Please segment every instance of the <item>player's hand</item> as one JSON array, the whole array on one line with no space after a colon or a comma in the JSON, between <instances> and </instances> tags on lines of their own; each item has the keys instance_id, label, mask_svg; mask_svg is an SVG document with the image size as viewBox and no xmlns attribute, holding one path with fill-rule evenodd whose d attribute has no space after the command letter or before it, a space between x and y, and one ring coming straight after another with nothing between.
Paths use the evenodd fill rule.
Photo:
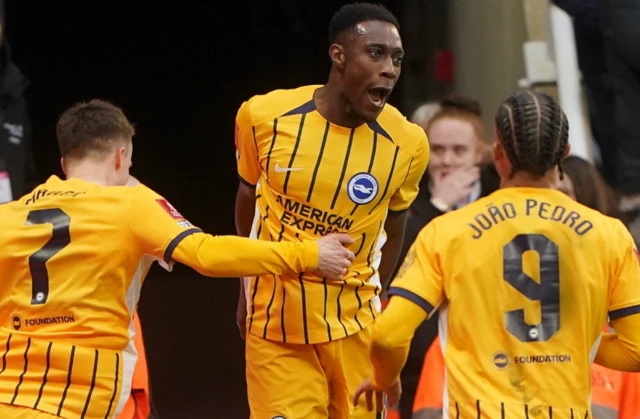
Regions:
<instances>
[{"instance_id":1,"label":"player's hand","mask_svg":"<svg viewBox=\"0 0 640 419\"><path fill-rule=\"evenodd\" d=\"M354 253L343 246L355 243L353 238L343 233L333 233L325 236L317 240L319 251L319 259L318 266L315 272L321 276L331 279L341 279L347 271L355 257Z\"/></svg>"},{"instance_id":2,"label":"player's hand","mask_svg":"<svg viewBox=\"0 0 640 419\"><path fill-rule=\"evenodd\" d=\"M367 378L355 392L353 400L353 405L358 406L362 394L364 394L366 407L368 411L373 411L373 399L375 395L376 410L381 412L384 408L384 396L386 396L386 403L388 407L393 407L397 405L400 399L402 391L401 385L399 381L388 389L382 390L377 389L373 384L370 378Z\"/></svg>"},{"instance_id":3,"label":"player's hand","mask_svg":"<svg viewBox=\"0 0 640 419\"><path fill-rule=\"evenodd\" d=\"M463 202L473 190L474 184L480 177L480 169L476 166L466 168L458 169L445 175L437 174L433 180L433 185L432 198L436 198L441 200L451 208Z\"/></svg>"}]
</instances>

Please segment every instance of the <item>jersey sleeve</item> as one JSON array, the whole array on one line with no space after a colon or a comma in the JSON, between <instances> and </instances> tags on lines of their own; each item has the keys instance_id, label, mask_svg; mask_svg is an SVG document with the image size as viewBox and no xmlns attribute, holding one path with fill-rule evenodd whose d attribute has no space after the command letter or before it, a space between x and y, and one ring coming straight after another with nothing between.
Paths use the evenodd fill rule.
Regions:
<instances>
[{"instance_id":1,"label":"jersey sleeve","mask_svg":"<svg viewBox=\"0 0 640 419\"><path fill-rule=\"evenodd\" d=\"M193 225L187 220L164 198L145 186L140 185L135 188L131 198L130 228L136 243L142 252L162 260L169 264L171 260L172 253L176 246L186 237L201 230Z\"/></svg>"},{"instance_id":2,"label":"jersey sleeve","mask_svg":"<svg viewBox=\"0 0 640 419\"><path fill-rule=\"evenodd\" d=\"M399 381L401 372L406 362L412 340L416 329L426 320L426 314L422 309L408 300L391 298L387 308L378 318L375 323L371 339L370 356L373 368L373 384L379 389L386 389Z\"/></svg>"},{"instance_id":3,"label":"jersey sleeve","mask_svg":"<svg viewBox=\"0 0 640 419\"><path fill-rule=\"evenodd\" d=\"M218 277L254 276L270 274L279 275L289 271L302 272L316 269L319 261L319 248L315 241L272 242L233 236L213 236L204 233L189 222L165 199L145 186L138 186L132 197L130 227L136 243L141 252L163 260L170 266L173 260L186 265L207 276Z\"/></svg>"},{"instance_id":4,"label":"jersey sleeve","mask_svg":"<svg viewBox=\"0 0 640 419\"><path fill-rule=\"evenodd\" d=\"M426 135L422 129L420 129L419 138L419 145L409 167L407 175L404 182L399 189L397 189L391 199L389 209L396 212L407 210L418 194L420 181L426 169L429 159L429 148Z\"/></svg>"},{"instance_id":5,"label":"jersey sleeve","mask_svg":"<svg viewBox=\"0 0 640 419\"><path fill-rule=\"evenodd\" d=\"M406 257L390 287L388 295L402 297L411 301L424 309L429 316L441 302L444 297L443 275L440 264L440 256L437 249L437 221L432 221L419 233L418 237L408 252Z\"/></svg>"},{"instance_id":6,"label":"jersey sleeve","mask_svg":"<svg viewBox=\"0 0 640 419\"><path fill-rule=\"evenodd\" d=\"M610 321L633 314L640 313L640 267L638 259L638 252L633 239L628 230L624 227L620 221L616 221L617 225L617 237L615 237L615 244L618 249L613 268L613 275L610 283L609 296L609 315Z\"/></svg>"},{"instance_id":7,"label":"jersey sleeve","mask_svg":"<svg viewBox=\"0 0 640 419\"><path fill-rule=\"evenodd\" d=\"M242 182L251 187L255 187L259 179L261 171L261 167L258 158L258 154L257 143L254 135L254 131L250 108L252 101L247 101L242 104L237 113L235 129L235 138L237 165L238 174Z\"/></svg>"}]
</instances>

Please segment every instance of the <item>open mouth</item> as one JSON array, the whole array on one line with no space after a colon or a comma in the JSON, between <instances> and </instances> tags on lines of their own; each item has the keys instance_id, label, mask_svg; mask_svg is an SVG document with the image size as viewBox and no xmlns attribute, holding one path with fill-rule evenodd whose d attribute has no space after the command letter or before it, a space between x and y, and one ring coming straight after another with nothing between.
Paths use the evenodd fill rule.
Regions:
<instances>
[{"instance_id":1,"label":"open mouth","mask_svg":"<svg viewBox=\"0 0 640 419\"><path fill-rule=\"evenodd\" d=\"M384 106L388 97L391 92L391 89L384 87L377 87L367 90L368 94L371 101L375 106L380 107Z\"/></svg>"}]
</instances>

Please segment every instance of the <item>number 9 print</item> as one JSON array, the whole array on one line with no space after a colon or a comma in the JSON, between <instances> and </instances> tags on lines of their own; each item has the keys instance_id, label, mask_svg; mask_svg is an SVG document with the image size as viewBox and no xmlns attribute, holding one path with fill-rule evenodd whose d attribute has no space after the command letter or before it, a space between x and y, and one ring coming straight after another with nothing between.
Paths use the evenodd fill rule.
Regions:
<instances>
[{"instance_id":1,"label":"number 9 print","mask_svg":"<svg viewBox=\"0 0 640 419\"><path fill-rule=\"evenodd\" d=\"M506 320L507 330L522 342L529 342L548 341L560 328L560 293L559 256L558 245L542 234L520 234L503 247L504 279L530 301L540 301L541 317L541 322L533 326L526 323L523 309L514 310L506 313ZM538 253L540 262L539 266L540 278L539 284L526 274L523 269L523 254L530 250Z\"/></svg>"}]
</instances>

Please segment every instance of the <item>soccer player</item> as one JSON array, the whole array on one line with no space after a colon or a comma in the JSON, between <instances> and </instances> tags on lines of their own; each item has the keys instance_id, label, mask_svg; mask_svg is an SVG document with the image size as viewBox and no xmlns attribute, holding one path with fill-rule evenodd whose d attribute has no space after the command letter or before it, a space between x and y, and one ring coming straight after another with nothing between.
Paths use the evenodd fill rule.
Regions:
<instances>
[{"instance_id":1,"label":"soccer player","mask_svg":"<svg viewBox=\"0 0 640 419\"><path fill-rule=\"evenodd\" d=\"M640 374L617 371L594 364L590 368L591 390L591 406L593 419L637 419L640 415ZM445 371L444 359L440 340L437 336L426 354L421 372L418 388L413 404L413 419L441 419L443 408L443 395ZM387 419L400 418L399 412L392 412L390 408L387 412Z\"/></svg>"},{"instance_id":2,"label":"soccer player","mask_svg":"<svg viewBox=\"0 0 640 419\"><path fill-rule=\"evenodd\" d=\"M239 325L246 328L247 379L249 404L254 418L340 418L348 416L350 408L348 389L354 391L371 370L368 361L363 355L368 348L371 324L379 313L381 284L388 280L395 266L402 241L407 211L418 191L418 184L427 164L429 150L424 130L410 122L386 102L400 74L403 51L396 18L382 6L359 3L344 6L333 17L329 28L331 69L327 84L306 86L291 90L278 90L254 97L242 104L238 112L236 131L238 169L241 180L236 201L236 223L239 234L273 241L296 242L337 231L347 233L356 241L350 248L357 254L354 263L343 279L335 281L320 275L308 274L263 275L250 279L240 294ZM374 417L363 408L361 417ZM282 388L296 389L283 394Z\"/></svg>"},{"instance_id":3,"label":"soccer player","mask_svg":"<svg viewBox=\"0 0 640 419\"><path fill-rule=\"evenodd\" d=\"M76 105L64 112L57 124L57 134L66 181L54 176L18 201L0 206L0 368L0 418L44 419L58 416L65 418L112 418L119 414L129 395L136 356L133 339L133 317L143 279L152 258L183 263L208 276L235 276L312 270L338 279L350 264L353 254L339 242L352 243L347 237L336 235L313 242L273 243L236 237L213 237L194 227L162 197L143 185L126 187L131 164L133 128L120 109L106 102L94 100Z\"/></svg>"},{"instance_id":4,"label":"soccer player","mask_svg":"<svg viewBox=\"0 0 640 419\"><path fill-rule=\"evenodd\" d=\"M445 363L444 417L505 418L590 418L590 365L597 353L596 361L606 367L621 370L640 370L640 270L633 240L621 222L580 204L554 188L562 174L561 160L569 153L567 118L554 99L545 94L521 90L511 95L497 111L493 153L496 167L501 179L501 189L457 211L436 218L423 229L408 254L389 292L392 296L389 305L377 322L370 353L375 372L356 393L355 403L364 391L369 406L374 392L379 403L382 391L386 392L390 405L397 401L400 391L398 379L414 329L439 306L439 323ZM601 334L608 316L617 334Z\"/></svg>"}]
</instances>

